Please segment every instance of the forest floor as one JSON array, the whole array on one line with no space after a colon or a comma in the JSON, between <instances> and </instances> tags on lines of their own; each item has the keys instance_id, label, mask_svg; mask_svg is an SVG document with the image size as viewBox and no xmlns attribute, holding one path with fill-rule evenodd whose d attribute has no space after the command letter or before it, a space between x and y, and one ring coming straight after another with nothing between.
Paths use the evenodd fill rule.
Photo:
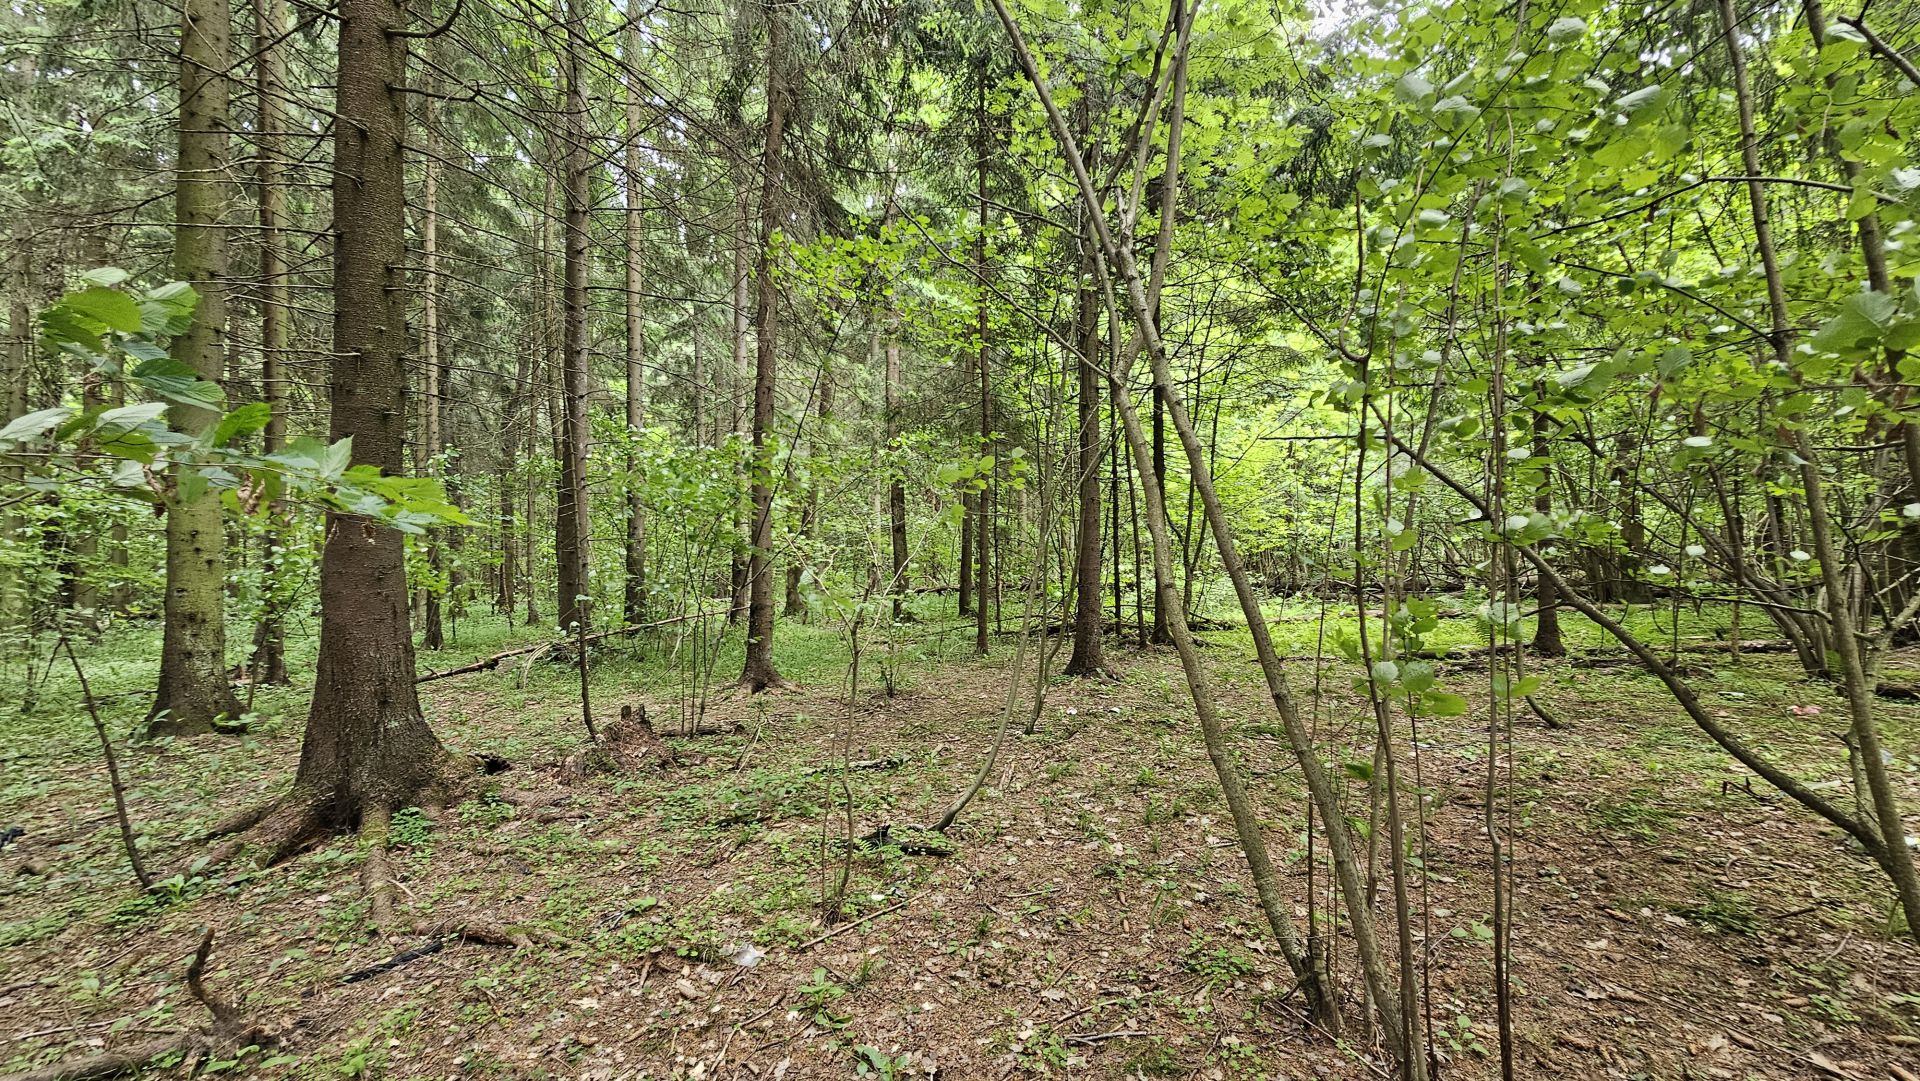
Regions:
<instances>
[{"instance_id":1,"label":"forest floor","mask_svg":"<svg viewBox=\"0 0 1920 1081\"><path fill-rule=\"evenodd\" d=\"M981 662L961 657L965 632L928 623L888 663L897 694L868 683L847 710L843 642L829 630L783 626L779 654L796 688L755 698L720 694L706 719L739 731L674 739L673 675L661 657L609 646L593 680L601 721L645 703L680 756L675 765L567 782L556 763L581 745L575 672L546 663L425 684L427 713L449 747L504 756L515 766L487 783L554 801L539 811L482 792L435 823L410 812L395 820L395 866L408 915L526 923L564 939L515 950L457 942L355 983L342 980L426 940L371 934L357 842L340 838L267 870L194 871L196 831L284 787L298 753L302 692L262 692L256 732L120 748L148 860L174 877L154 896L132 888L85 714L50 675L36 712L1 717L0 826L26 830L6 851L0 893L0 1071L76 1057L205 1021L183 983L186 962L207 926L217 931L208 982L282 1037L280 1047L213 1065L243 1076L446 1078L1238 1077L1315 1079L1384 1076L1373 1053L1310 1029L1259 914L1171 651L1112 648L1116 680L1055 680L1033 735L1013 735L944 856L846 850L851 832L932 821L976 771L1002 717L1010 647ZM1510 757L1515 1055L1520 1077L1897 1079L1920 1073L1920 950L1890 933L1885 882L1834 830L1743 775L1638 670L1548 664L1542 698L1565 727L1516 716ZM1464 717L1422 721L1418 784L1428 818L1414 891L1443 1077L1498 1076L1484 829L1486 668L1464 663L1444 677L1474 704ZM1776 656L1718 657L1700 680L1708 702L1821 789L1845 778L1840 700ZM1243 630L1208 634L1234 738L1304 930L1309 895L1301 784L1262 692ZM150 644L143 632L101 644L92 663L116 733L139 720L138 688ZM1372 753L1347 663L1326 662L1314 724L1358 765ZM1907 807L1920 808L1920 706L1888 702L1885 721ZM422 671L473 658L511 641L501 629L422 660ZM850 922L822 924L822 900L844 870ZM1349 1018L1362 1011L1352 955L1340 955L1336 972ZM1311 660L1291 665L1296 690L1316 682ZM1364 807L1364 781L1348 776L1352 806Z\"/></svg>"}]
</instances>

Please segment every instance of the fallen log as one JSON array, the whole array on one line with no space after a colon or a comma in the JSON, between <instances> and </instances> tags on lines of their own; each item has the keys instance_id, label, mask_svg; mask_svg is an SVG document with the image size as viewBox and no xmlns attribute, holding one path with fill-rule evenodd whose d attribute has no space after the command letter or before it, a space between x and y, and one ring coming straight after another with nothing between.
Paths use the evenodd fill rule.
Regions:
<instances>
[{"instance_id":1,"label":"fallen log","mask_svg":"<svg viewBox=\"0 0 1920 1081\"><path fill-rule=\"evenodd\" d=\"M511 659L543 651L575 645L583 641L589 643L700 619L724 617L735 611L744 611L744 607L703 613L695 613L642 624L633 624L572 637L506 650L476 661L451 668L429 672L416 676L416 685L462 675L491 670Z\"/></svg>"}]
</instances>

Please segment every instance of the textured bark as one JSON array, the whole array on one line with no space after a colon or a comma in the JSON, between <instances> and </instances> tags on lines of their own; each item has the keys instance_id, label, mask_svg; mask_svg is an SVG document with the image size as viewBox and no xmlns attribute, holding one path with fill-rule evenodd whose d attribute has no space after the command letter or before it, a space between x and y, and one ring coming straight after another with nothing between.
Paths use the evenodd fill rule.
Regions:
<instances>
[{"instance_id":1,"label":"textured bark","mask_svg":"<svg viewBox=\"0 0 1920 1081\"><path fill-rule=\"evenodd\" d=\"M201 296L189 330L173 343L172 354L204 379L218 381L224 374L228 256L223 219L228 201L228 64L231 16L227 0L187 0L182 11L174 278L191 283ZM242 709L232 690L227 670L224 601L226 554L225 526L219 497L192 471L175 467L166 508L166 583L159 687L147 722L150 735L180 735L211 731L217 718L237 718ZM174 404L168 409L169 423L178 431L198 435L218 421L217 411Z\"/></svg>"},{"instance_id":2,"label":"textured bark","mask_svg":"<svg viewBox=\"0 0 1920 1081\"><path fill-rule=\"evenodd\" d=\"M630 20L624 36L623 59L627 87L624 171L625 203L625 355L626 373L625 418L630 438L637 438L646 423L647 395L642 287L643 214L640 201L641 169L642 92L639 81L640 28L637 20ZM630 479L626 505L624 560L623 617L629 625L647 621L646 540L646 513L638 486ZM638 464L630 452L625 463L630 477Z\"/></svg>"},{"instance_id":3,"label":"textured bark","mask_svg":"<svg viewBox=\"0 0 1920 1081\"><path fill-rule=\"evenodd\" d=\"M423 254L421 367L424 387L419 397L420 414L418 474L431 477L438 469L437 460L443 449L441 422L445 390L441 383L442 367L439 298L438 190L439 145L434 123L434 111L430 101L426 109L427 151L424 165L421 236ZM445 647L440 593L434 588L421 588L419 605L423 647L432 651ZM428 540L428 565L437 580L442 567L440 530L432 530Z\"/></svg>"},{"instance_id":4,"label":"textured bark","mask_svg":"<svg viewBox=\"0 0 1920 1081\"><path fill-rule=\"evenodd\" d=\"M406 21L396 0L341 0L333 178L334 304L330 439L352 438L353 460L395 475L404 469L407 363L404 188L402 155L404 39L393 35ZM390 812L435 786L446 755L421 713L417 695L401 534L361 516L329 513L320 571L320 649L314 692L293 792L278 818L319 828L354 828L368 810Z\"/></svg>"},{"instance_id":5,"label":"textured bark","mask_svg":"<svg viewBox=\"0 0 1920 1081\"><path fill-rule=\"evenodd\" d=\"M746 652L740 683L754 693L783 683L772 659L774 607L770 559L772 540L773 487L771 448L779 325L777 286L773 277L774 248L782 203L784 131L788 101L781 13L771 5L766 9L768 58L766 84L767 112L762 164L763 179L758 256L755 271L755 370L752 419L752 536L747 565L748 613Z\"/></svg>"},{"instance_id":6,"label":"textured bark","mask_svg":"<svg viewBox=\"0 0 1920 1081\"><path fill-rule=\"evenodd\" d=\"M995 519L993 469L989 471L975 501L976 550L974 583L975 653L984 656L989 652L989 609L997 598L998 580L993 570L992 551L993 524ZM984 63L976 74L977 98L975 102L977 227L974 248L975 272L979 281L986 282L985 240L988 210L986 191L986 73ZM987 292L983 286L976 296L976 328L979 425L979 453L984 456L993 453L992 426L991 371L989 356Z\"/></svg>"},{"instance_id":7,"label":"textured bark","mask_svg":"<svg viewBox=\"0 0 1920 1081\"><path fill-rule=\"evenodd\" d=\"M562 366L562 412L560 428L560 475L556 515L557 610L560 629L589 626L587 557L589 494L586 486L588 365L587 320L588 205L590 197L589 155L587 146L585 80L581 54L585 49L583 4L573 0L567 8L566 65L565 150L563 187L564 219Z\"/></svg>"},{"instance_id":8,"label":"textured bark","mask_svg":"<svg viewBox=\"0 0 1920 1081\"><path fill-rule=\"evenodd\" d=\"M1100 674L1105 670L1102 631L1102 570L1100 404L1100 381L1095 362L1101 340L1099 307L1092 285L1092 238L1082 235L1081 279L1076 316L1078 351L1075 359L1077 394L1077 489L1078 503L1074 576L1075 604L1072 651L1064 672L1072 677Z\"/></svg>"},{"instance_id":9,"label":"textured bark","mask_svg":"<svg viewBox=\"0 0 1920 1081\"><path fill-rule=\"evenodd\" d=\"M252 0L255 23L255 89L257 116L255 136L257 152L256 191L260 246L261 392L271 414L263 433L262 453L276 454L285 444L288 385L286 368L292 315L286 243L287 202L281 139L288 123L283 102L288 92L281 39L286 23L286 0ZM254 684L286 684L289 680L285 659L283 615L271 595L273 584L284 571L280 552L285 508L277 505L269 510L271 525L262 538L262 564L270 597L255 627L250 669Z\"/></svg>"}]
</instances>

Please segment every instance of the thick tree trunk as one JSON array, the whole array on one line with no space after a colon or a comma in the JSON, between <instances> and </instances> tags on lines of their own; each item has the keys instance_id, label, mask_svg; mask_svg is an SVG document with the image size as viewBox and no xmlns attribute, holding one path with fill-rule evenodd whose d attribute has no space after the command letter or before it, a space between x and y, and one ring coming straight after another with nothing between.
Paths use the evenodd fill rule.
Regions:
<instances>
[{"instance_id":1,"label":"thick tree trunk","mask_svg":"<svg viewBox=\"0 0 1920 1081\"><path fill-rule=\"evenodd\" d=\"M752 536L747 565L748 617L746 651L740 683L754 693L783 683L772 659L774 607L771 565L773 494L771 448L779 325L777 284L773 275L774 248L783 200L784 127L788 102L781 14L777 7L767 6L767 112L762 164L763 178L758 256L755 268L755 370L752 421Z\"/></svg>"},{"instance_id":2,"label":"thick tree trunk","mask_svg":"<svg viewBox=\"0 0 1920 1081\"><path fill-rule=\"evenodd\" d=\"M261 441L263 454L277 453L285 444L289 386L286 370L292 315L285 231L287 212L281 136L288 129L283 100L288 93L281 39L286 23L285 0L254 0L256 67L255 73L258 223L260 234L262 399L271 412ZM270 508L271 525L262 538L265 604L255 629L250 678L257 684L284 684L290 681L285 662L285 635L281 603L276 595L283 569L281 526L287 520L284 506Z\"/></svg>"},{"instance_id":3,"label":"thick tree trunk","mask_svg":"<svg viewBox=\"0 0 1920 1081\"><path fill-rule=\"evenodd\" d=\"M644 363L644 316L642 266L643 215L640 194L642 175L641 161L642 93L639 81L640 30L638 20L630 20L624 36L623 57L627 87L624 175L625 198L625 291L626 423L630 440L638 438L646 423L647 385ZM638 484L632 478L638 462L630 452L625 463L629 476L625 521L623 619L630 625L647 621L646 539L646 514Z\"/></svg>"},{"instance_id":4,"label":"thick tree trunk","mask_svg":"<svg viewBox=\"0 0 1920 1081\"><path fill-rule=\"evenodd\" d=\"M341 0L333 183L335 313L330 383L330 439L352 439L353 461L396 475L404 468L407 363L404 188L402 155L405 40L394 35L407 21L395 0ZM314 692L290 808L310 817L313 828L355 828L365 814L381 815L408 804L437 782L445 753L423 717L417 696L402 535L362 516L329 513L320 572L320 649Z\"/></svg>"},{"instance_id":5,"label":"thick tree trunk","mask_svg":"<svg viewBox=\"0 0 1920 1081\"><path fill-rule=\"evenodd\" d=\"M562 413L560 429L560 474L556 516L557 612L562 631L589 626L588 533L589 495L586 482L588 369L587 316L588 210L590 182L586 124L585 76L581 55L584 50L584 13L580 0L571 0L567 14L565 77L564 238L562 360Z\"/></svg>"},{"instance_id":6,"label":"thick tree trunk","mask_svg":"<svg viewBox=\"0 0 1920 1081\"><path fill-rule=\"evenodd\" d=\"M189 330L174 343L172 353L204 379L218 381L224 376L228 255L223 218L228 204L228 84L231 18L228 0L186 0L182 17L180 70L174 278L191 283L201 296ZM220 500L195 470L175 467L166 510L166 580L163 641L158 691L148 718L150 735L175 735L210 732L217 718L237 718L242 709L232 690L226 663L225 602L225 525ZM172 427L197 436L219 420L217 411L174 404L167 410Z\"/></svg>"}]
</instances>

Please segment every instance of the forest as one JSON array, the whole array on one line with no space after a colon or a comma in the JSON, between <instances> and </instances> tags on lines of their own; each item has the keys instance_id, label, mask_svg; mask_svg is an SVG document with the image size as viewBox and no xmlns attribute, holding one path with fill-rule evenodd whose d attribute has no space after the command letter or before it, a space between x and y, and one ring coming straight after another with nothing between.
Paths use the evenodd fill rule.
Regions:
<instances>
[{"instance_id":1,"label":"forest","mask_svg":"<svg viewBox=\"0 0 1920 1081\"><path fill-rule=\"evenodd\" d=\"M1912 0L966 0L7 0L0 33L0 1081L200 1077L411 1079L1784 1079L1920 1081L1920 4Z\"/></svg>"}]
</instances>

